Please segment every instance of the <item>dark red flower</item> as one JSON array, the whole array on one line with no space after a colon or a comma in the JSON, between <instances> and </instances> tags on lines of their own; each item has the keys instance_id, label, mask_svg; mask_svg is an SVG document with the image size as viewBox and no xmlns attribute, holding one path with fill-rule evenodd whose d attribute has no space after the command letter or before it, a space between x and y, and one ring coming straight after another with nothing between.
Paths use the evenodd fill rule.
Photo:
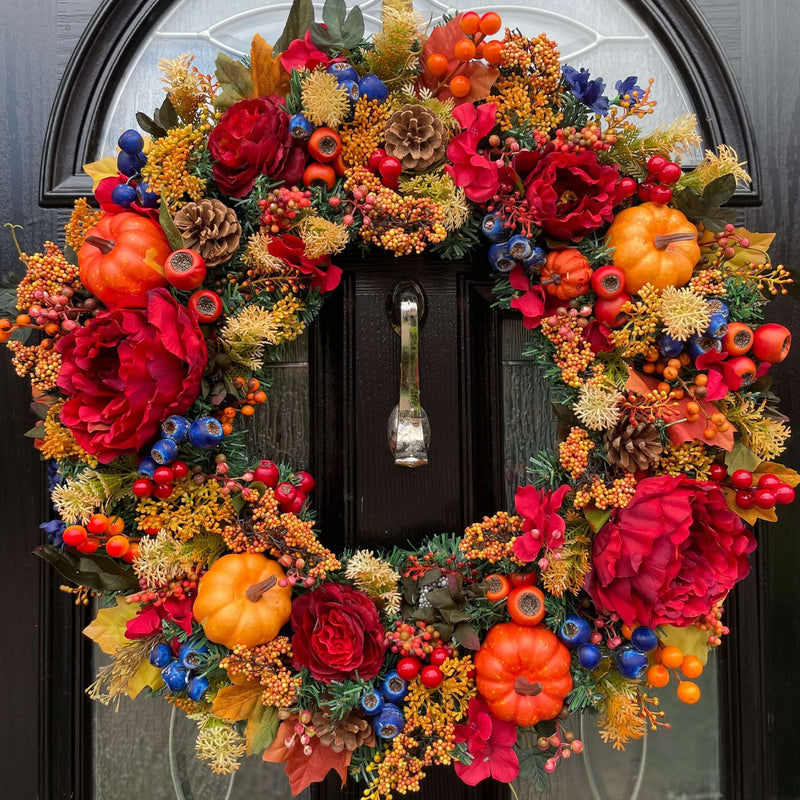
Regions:
<instances>
[{"instance_id":1,"label":"dark red flower","mask_svg":"<svg viewBox=\"0 0 800 800\"><path fill-rule=\"evenodd\" d=\"M565 240L578 241L590 232L611 221L614 207L621 201L622 195L618 188L620 177L617 168L600 164L595 153L590 151L580 153L546 150L539 152L526 151L515 157L513 166L523 180L525 188L525 197L530 207L532 217L547 236Z\"/></svg>"},{"instance_id":2,"label":"dark red flower","mask_svg":"<svg viewBox=\"0 0 800 800\"><path fill-rule=\"evenodd\" d=\"M294 653L293 665L296 670L307 666L315 679L327 683L354 677L357 672L359 678L369 680L375 677L382 667L385 650L384 633L375 603L365 594L348 586L334 583L326 583L294 601L292 608L291 624L295 632L291 642Z\"/></svg>"},{"instance_id":3,"label":"dark red flower","mask_svg":"<svg viewBox=\"0 0 800 800\"><path fill-rule=\"evenodd\" d=\"M513 546L514 553L522 562L530 562L536 559L543 545L549 549L560 549L564 543L565 522L558 512L570 487L565 484L554 491L540 490L532 486L518 487L515 498L515 504L518 514L523 517L522 534L515 539Z\"/></svg>"},{"instance_id":4,"label":"dark red flower","mask_svg":"<svg viewBox=\"0 0 800 800\"><path fill-rule=\"evenodd\" d=\"M461 780L468 785L475 786L481 781L490 777L500 782L509 783L513 782L519 774L519 761L514 748L517 738L517 727L515 723L502 721L493 716L486 701L480 697L475 697L470 700L468 714L468 725L455 725L455 742L467 742L467 748L473 759L469 765L458 762L454 762L454 769Z\"/></svg>"},{"instance_id":5,"label":"dark red flower","mask_svg":"<svg viewBox=\"0 0 800 800\"><path fill-rule=\"evenodd\" d=\"M457 185L464 188L467 199L481 204L497 194L500 182L499 171L500 164L477 152L478 144L494 128L496 116L496 104L486 104L476 107L470 103L465 103L454 108L453 115L463 128L462 132L455 136L447 147L446 155L450 162L445 169Z\"/></svg>"},{"instance_id":6,"label":"dark red flower","mask_svg":"<svg viewBox=\"0 0 800 800\"><path fill-rule=\"evenodd\" d=\"M627 507L615 511L593 540L592 569L586 579L585 587L599 609L617 613L628 626L666 624L685 627L712 610L749 571L748 555L756 548L753 533L729 507L719 486L712 482L700 482L684 477L661 476L644 479L638 483L634 497Z\"/></svg>"},{"instance_id":7,"label":"dark red flower","mask_svg":"<svg viewBox=\"0 0 800 800\"><path fill-rule=\"evenodd\" d=\"M311 39L310 31L306 30L304 39L294 39L280 56L281 63L285 70L290 73L292 69L306 69L312 71L319 66L328 67L333 61L327 54L316 48Z\"/></svg>"},{"instance_id":8,"label":"dark red flower","mask_svg":"<svg viewBox=\"0 0 800 800\"><path fill-rule=\"evenodd\" d=\"M166 289L155 289L148 292L146 309L119 308L100 314L59 340L58 347L62 360L57 386L68 397L60 413L61 422L71 430L81 447L98 458L101 463L107 463L123 453L136 452L156 438L161 421L171 414L181 414L187 411L199 393L202 374L207 362L206 344L194 315L176 302Z\"/></svg>"},{"instance_id":9,"label":"dark red flower","mask_svg":"<svg viewBox=\"0 0 800 800\"><path fill-rule=\"evenodd\" d=\"M304 275L314 276L311 284L311 288L319 288L322 293L333 290L338 286L341 276L341 269L327 262L327 258L319 258L313 259L305 255L305 245L302 239L292 234L284 234L278 237L273 237L268 244L268 253L281 259L286 265L299 271Z\"/></svg>"},{"instance_id":10,"label":"dark red flower","mask_svg":"<svg viewBox=\"0 0 800 800\"><path fill-rule=\"evenodd\" d=\"M256 178L263 173L273 180L292 184L300 181L305 167L306 155L300 143L290 135L289 115L283 107L281 98L273 95L237 102L227 110L209 135L208 146L213 162L213 175L219 190L231 197L244 197L251 191Z\"/></svg>"}]
</instances>

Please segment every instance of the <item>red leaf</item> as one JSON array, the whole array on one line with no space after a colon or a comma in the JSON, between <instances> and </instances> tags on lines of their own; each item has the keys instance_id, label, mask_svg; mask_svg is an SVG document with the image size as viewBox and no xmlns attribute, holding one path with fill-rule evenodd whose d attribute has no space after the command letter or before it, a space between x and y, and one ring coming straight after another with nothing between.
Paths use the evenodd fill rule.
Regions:
<instances>
[{"instance_id":1,"label":"red leaf","mask_svg":"<svg viewBox=\"0 0 800 800\"><path fill-rule=\"evenodd\" d=\"M424 71L419 79L420 85L435 91L438 98L442 101L453 96L448 87L443 86L436 91L441 79L433 75L427 69L427 60L429 56L438 53L448 58L447 76L462 64L454 55L455 44L465 38L460 26L461 14L444 25L436 27L428 38L422 52L421 63ZM453 98L456 105L486 99L494 82L499 76L499 71L480 60L474 60L460 67L457 74L467 77L471 83L471 92L463 98Z\"/></svg>"}]
</instances>

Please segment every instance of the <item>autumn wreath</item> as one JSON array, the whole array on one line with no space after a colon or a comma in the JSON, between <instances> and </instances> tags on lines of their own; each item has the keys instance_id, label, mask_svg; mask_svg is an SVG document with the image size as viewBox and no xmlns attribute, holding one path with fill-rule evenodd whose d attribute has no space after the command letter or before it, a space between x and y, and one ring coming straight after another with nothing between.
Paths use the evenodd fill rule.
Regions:
<instances>
[{"instance_id":1,"label":"autumn wreath","mask_svg":"<svg viewBox=\"0 0 800 800\"><path fill-rule=\"evenodd\" d=\"M96 619L85 631L113 657L88 692L103 704L142 692L159 694L198 722L197 754L219 773L233 772L245 754L284 764L295 793L334 770L364 784L365 797L376 800L417 789L430 764L451 764L465 783L547 773L584 746L568 729L570 715L594 711L603 738L619 747L661 722L656 691L669 685L686 704L699 701L696 677L725 632L721 604L747 572L755 541L750 525L793 500L797 474L775 462L790 434L770 390L768 371L790 350L790 332L764 318L768 297L787 291L792 278L766 253L772 237L735 227L723 206L749 177L733 151L723 145L688 170L680 158L699 150L695 119L688 115L644 133L639 122L655 109L652 87L627 76L610 92L602 79L561 63L555 42L502 28L499 14L466 12L430 28L401 0L384 0L382 30L365 40L361 10L327 0L320 25L308 0L295 0L284 33L273 47L257 35L248 60L219 55L215 74L204 74L189 55L159 62L167 95L157 110L120 135L118 155L87 165L95 198L76 202L62 249L49 241L41 254L20 255L27 269L16 290L16 311L0 327L19 375L30 377L42 419L32 435L51 468L53 514L38 552L75 583L78 603L100 598ZM313 476L245 449L245 428L270 391L264 368L268 350L301 336L339 280L338 253L359 246L447 259L482 256L495 277L497 304L520 312L555 398L573 418L556 452L534 453L513 514L501 510L458 533L437 535L418 548L332 553L314 527Z\"/></svg>"}]
</instances>

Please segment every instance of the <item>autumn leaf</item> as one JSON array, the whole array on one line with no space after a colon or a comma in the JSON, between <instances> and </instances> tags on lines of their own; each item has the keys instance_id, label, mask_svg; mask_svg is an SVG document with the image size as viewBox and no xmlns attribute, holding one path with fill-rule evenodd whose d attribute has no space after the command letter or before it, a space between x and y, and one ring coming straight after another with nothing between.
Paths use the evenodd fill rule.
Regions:
<instances>
[{"instance_id":1,"label":"autumn leaf","mask_svg":"<svg viewBox=\"0 0 800 800\"><path fill-rule=\"evenodd\" d=\"M282 65L279 57L273 56L273 49L260 34L256 34L251 41L250 69L253 86L253 97L269 96L273 94L286 95L289 90L289 75Z\"/></svg>"},{"instance_id":2,"label":"autumn leaf","mask_svg":"<svg viewBox=\"0 0 800 800\"><path fill-rule=\"evenodd\" d=\"M110 177L118 177L117 158L109 156L93 162L83 165L83 170L93 181L92 191L96 190L100 182L104 179Z\"/></svg>"},{"instance_id":3,"label":"autumn leaf","mask_svg":"<svg viewBox=\"0 0 800 800\"><path fill-rule=\"evenodd\" d=\"M663 647L676 645L685 655L695 655L704 666L707 662L709 647L708 643L709 631L700 629L693 625L682 627L677 627L669 625L663 625L658 627L658 637Z\"/></svg>"},{"instance_id":4,"label":"autumn leaf","mask_svg":"<svg viewBox=\"0 0 800 800\"><path fill-rule=\"evenodd\" d=\"M125 636L127 622L134 617L141 607L138 603L128 603L123 596L116 596L116 606L100 609L96 617L83 631L84 635L96 642L103 652L113 656L119 648L129 643Z\"/></svg>"},{"instance_id":5,"label":"autumn leaf","mask_svg":"<svg viewBox=\"0 0 800 800\"><path fill-rule=\"evenodd\" d=\"M278 710L273 707L267 707L259 703L248 722L246 730L247 751L248 755L260 753L274 741L278 728Z\"/></svg>"},{"instance_id":6,"label":"autumn leaf","mask_svg":"<svg viewBox=\"0 0 800 800\"><path fill-rule=\"evenodd\" d=\"M126 693L131 699L135 699L143 689L148 688L156 691L164 685L160 669L150 664L148 660L144 660L137 671L129 681L127 686Z\"/></svg>"},{"instance_id":7,"label":"autumn leaf","mask_svg":"<svg viewBox=\"0 0 800 800\"><path fill-rule=\"evenodd\" d=\"M244 719L250 719L261 704L261 698L264 688L256 681L249 681L244 683L223 687L217 694L212 704L211 713L216 716L233 722Z\"/></svg>"},{"instance_id":8,"label":"autumn leaf","mask_svg":"<svg viewBox=\"0 0 800 800\"><path fill-rule=\"evenodd\" d=\"M739 506L736 502L736 490L729 487L724 487L723 491L729 509L738 515L752 527L758 519L773 522L777 521L777 515L774 507L769 509L764 509L754 506L749 509L745 509Z\"/></svg>"},{"instance_id":9,"label":"autumn leaf","mask_svg":"<svg viewBox=\"0 0 800 800\"><path fill-rule=\"evenodd\" d=\"M460 25L461 14L444 25L435 27L426 41L420 60L424 70L419 79L420 85L435 91L437 96L441 101L451 97L456 105L467 102L471 103L487 98L493 84L499 76L499 71L480 60L473 60L464 65L454 55L455 44L465 37ZM448 56L447 76L461 66L457 74L467 77L471 84L471 90L465 97L454 98L446 85L439 88L439 78L428 71L426 66L428 57L436 53Z\"/></svg>"},{"instance_id":10,"label":"autumn leaf","mask_svg":"<svg viewBox=\"0 0 800 800\"><path fill-rule=\"evenodd\" d=\"M800 475L794 470L779 463L763 461L754 471L754 475L769 474L774 474L781 482L795 488L800 482Z\"/></svg>"},{"instance_id":11,"label":"autumn leaf","mask_svg":"<svg viewBox=\"0 0 800 800\"><path fill-rule=\"evenodd\" d=\"M762 460L740 442L736 442L732 451L725 455L725 464L730 474L739 469L745 469L751 472L756 469Z\"/></svg>"},{"instance_id":12,"label":"autumn leaf","mask_svg":"<svg viewBox=\"0 0 800 800\"><path fill-rule=\"evenodd\" d=\"M233 59L225 53L218 53L215 63L216 68L215 73L221 91L215 101L215 105L220 112L226 110L240 100L253 97L253 83L250 71L242 62Z\"/></svg>"}]
</instances>

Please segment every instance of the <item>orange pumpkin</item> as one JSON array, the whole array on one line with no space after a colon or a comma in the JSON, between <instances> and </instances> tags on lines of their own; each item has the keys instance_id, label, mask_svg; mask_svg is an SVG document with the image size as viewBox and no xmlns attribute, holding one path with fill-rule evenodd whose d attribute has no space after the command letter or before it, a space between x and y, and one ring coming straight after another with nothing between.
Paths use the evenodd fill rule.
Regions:
<instances>
[{"instance_id":1,"label":"orange pumpkin","mask_svg":"<svg viewBox=\"0 0 800 800\"><path fill-rule=\"evenodd\" d=\"M691 279L693 269L700 259L700 248L697 241L698 230L679 210L650 202L622 210L617 214L608 231L606 245L614 250L613 264L625 272L626 290L631 293L638 292L645 283L649 283L658 289L683 285Z\"/></svg>"},{"instance_id":2,"label":"orange pumpkin","mask_svg":"<svg viewBox=\"0 0 800 800\"><path fill-rule=\"evenodd\" d=\"M487 702L493 715L504 721L511 721L522 727L529 727L541 721L555 718L561 710L566 696L572 689L573 684L570 672L571 656L569 651L554 634L541 625L530 627L510 622L496 625L490 629L480 649L475 657L476 681L479 693Z\"/></svg>"},{"instance_id":3,"label":"orange pumpkin","mask_svg":"<svg viewBox=\"0 0 800 800\"><path fill-rule=\"evenodd\" d=\"M218 559L200 579L193 609L194 618L202 625L208 639L232 648L238 644L252 647L272 641L291 616L291 586L280 586L278 582L286 575L277 562L257 553L227 554Z\"/></svg>"},{"instance_id":4,"label":"orange pumpkin","mask_svg":"<svg viewBox=\"0 0 800 800\"><path fill-rule=\"evenodd\" d=\"M146 293L151 289L168 286L163 265L172 249L160 226L147 217L129 211L114 215L106 215L88 232L84 243L78 251L78 259L81 281L87 289L109 307L146 307Z\"/></svg>"},{"instance_id":5,"label":"orange pumpkin","mask_svg":"<svg viewBox=\"0 0 800 800\"><path fill-rule=\"evenodd\" d=\"M592 272L586 257L575 248L567 248L550 252L544 266L541 271L541 283L547 292L563 300L568 300L583 294L588 290Z\"/></svg>"}]
</instances>

